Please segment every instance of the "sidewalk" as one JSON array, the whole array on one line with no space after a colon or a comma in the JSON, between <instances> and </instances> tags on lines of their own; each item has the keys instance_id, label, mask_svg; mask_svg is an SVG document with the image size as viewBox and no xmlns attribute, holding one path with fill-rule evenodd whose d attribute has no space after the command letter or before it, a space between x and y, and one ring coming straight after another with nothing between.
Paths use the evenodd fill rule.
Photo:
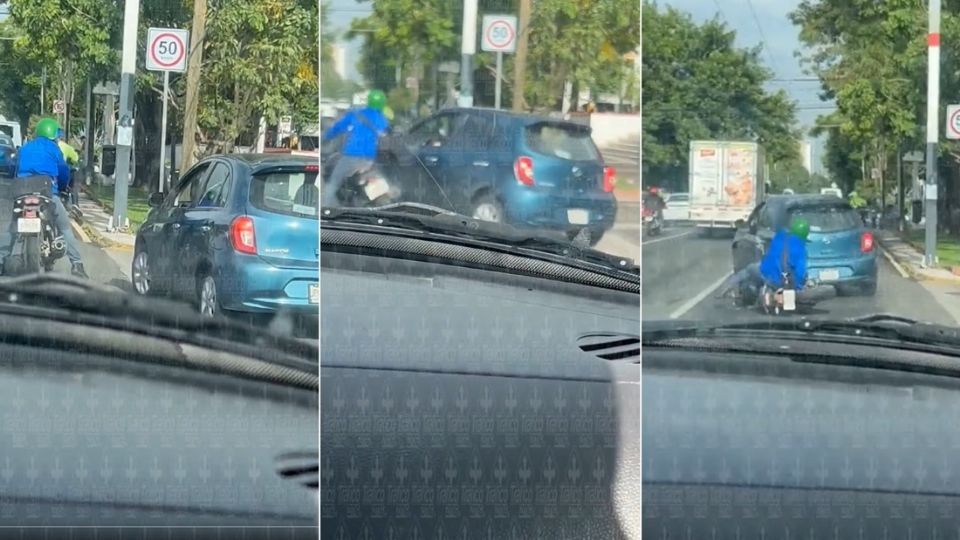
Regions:
<instances>
[{"instance_id":1,"label":"sidewalk","mask_svg":"<svg viewBox=\"0 0 960 540\"><path fill-rule=\"evenodd\" d=\"M878 230L874 234L884 253L901 274L905 273L919 280L945 282L960 285L960 277L947 269L941 268L926 268L923 264L923 254L915 247L906 241L897 232Z\"/></svg>"},{"instance_id":2,"label":"sidewalk","mask_svg":"<svg viewBox=\"0 0 960 540\"><path fill-rule=\"evenodd\" d=\"M79 229L78 235L82 241L98 245L110 258L114 260L128 279L132 262L135 243L135 236L127 232L113 231L109 229L111 217L100 205L94 202L81 188L78 205L83 215L83 225L74 229Z\"/></svg>"}]
</instances>

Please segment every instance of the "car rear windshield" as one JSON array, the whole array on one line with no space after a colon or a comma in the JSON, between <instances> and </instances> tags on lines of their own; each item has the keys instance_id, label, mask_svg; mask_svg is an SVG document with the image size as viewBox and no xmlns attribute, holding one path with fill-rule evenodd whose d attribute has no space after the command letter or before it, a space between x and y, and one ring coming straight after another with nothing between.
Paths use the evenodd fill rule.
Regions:
<instances>
[{"instance_id":1,"label":"car rear windshield","mask_svg":"<svg viewBox=\"0 0 960 540\"><path fill-rule=\"evenodd\" d=\"M252 205L259 209L274 213L316 219L319 211L319 190L317 186L317 172L309 171L275 171L267 173L254 175L250 191L249 200Z\"/></svg>"},{"instance_id":2,"label":"car rear windshield","mask_svg":"<svg viewBox=\"0 0 960 540\"><path fill-rule=\"evenodd\" d=\"M526 127L526 141L529 148L537 153L569 160L596 160L600 158L599 153L591 138L589 132L570 126L561 126L554 124L535 124Z\"/></svg>"},{"instance_id":3,"label":"car rear windshield","mask_svg":"<svg viewBox=\"0 0 960 540\"><path fill-rule=\"evenodd\" d=\"M835 232L859 228L862 224L861 218L856 211L849 207L837 206L818 206L814 207L805 207L794 209L791 213L791 217L803 217L807 219L810 225L810 231L814 233L820 233Z\"/></svg>"}]
</instances>

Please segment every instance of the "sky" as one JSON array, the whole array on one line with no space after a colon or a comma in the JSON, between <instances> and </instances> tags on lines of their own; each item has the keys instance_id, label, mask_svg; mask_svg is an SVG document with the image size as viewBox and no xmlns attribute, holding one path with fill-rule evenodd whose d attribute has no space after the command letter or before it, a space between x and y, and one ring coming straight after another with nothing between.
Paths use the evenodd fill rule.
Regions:
<instances>
[{"instance_id":1,"label":"sky","mask_svg":"<svg viewBox=\"0 0 960 540\"><path fill-rule=\"evenodd\" d=\"M775 74L775 80L768 85L769 89L784 89L798 105L797 118L799 127L813 127L817 116L829 113L832 108L828 103L821 102L818 96L820 86L811 76L803 73L803 68L794 53L801 49L798 36L800 30L789 21L788 15L798 4L798 0L669 0L663 3L691 14L695 21L702 22L717 16L736 32L738 45L744 47L762 46L761 59Z\"/></svg>"}]
</instances>

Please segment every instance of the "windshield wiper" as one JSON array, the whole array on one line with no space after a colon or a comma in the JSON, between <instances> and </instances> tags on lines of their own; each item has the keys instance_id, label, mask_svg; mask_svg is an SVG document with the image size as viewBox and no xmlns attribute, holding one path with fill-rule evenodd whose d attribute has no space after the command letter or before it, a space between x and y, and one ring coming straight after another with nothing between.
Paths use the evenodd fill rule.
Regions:
<instances>
[{"instance_id":1,"label":"windshield wiper","mask_svg":"<svg viewBox=\"0 0 960 540\"><path fill-rule=\"evenodd\" d=\"M427 238L445 237L470 240L472 244L503 250L513 254L532 256L547 254L555 256L554 260L577 261L640 277L640 270L631 259L608 254L592 248L578 246L559 234L553 235L526 232L503 224L483 221L432 206L413 203L396 203L398 204L375 208L325 208L321 214L322 222L328 224L363 224L416 232ZM412 208L424 211L420 214L392 210Z\"/></svg>"},{"instance_id":2,"label":"windshield wiper","mask_svg":"<svg viewBox=\"0 0 960 540\"><path fill-rule=\"evenodd\" d=\"M240 323L224 317L209 318L203 316L184 304L163 299L142 297L117 288L59 273L43 273L11 278L0 278L0 309L53 319L107 327L214 348L222 351L277 359L285 357L298 363L307 358L316 359L319 350L315 344L275 334L267 330Z\"/></svg>"},{"instance_id":3,"label":"windshield wiper","mask_svg":"<svg viewBox=\"0 0 960 540\"><path fill-rule=\"evenodd\" d=\"M652 345L678 339L697 337L727 337L745 333L758 338L765 333L785 335L791 337L810 337L821 338L829 336L852 340L859 339L887 340L918 345L955 348L960 347L960 328L924 322L896 315L878 313L844 320L789 318L773 318L732 323L715 323L676 321L645 321L642 336L643 343Z\"/></svg>"}]
</instances>

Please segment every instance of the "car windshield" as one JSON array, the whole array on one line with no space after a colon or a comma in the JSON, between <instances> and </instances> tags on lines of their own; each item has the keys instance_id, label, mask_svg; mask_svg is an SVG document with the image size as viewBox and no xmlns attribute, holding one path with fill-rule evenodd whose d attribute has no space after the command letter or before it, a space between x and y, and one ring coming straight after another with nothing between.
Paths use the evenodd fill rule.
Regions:
<instances>
[{"instance_id":1,"label":"car windshield","mask_svg":"<svg viewBox=\"0 0 960 540\"><path fill-rule=\"evenodd\" d=\"M840 320L880 313L960 327L956 298L960 293L960 201L955 195L957 141L940 133L933 165L927 159L927 129L950 114L949 83L942 81L939 120L927 120L927 57L916 29L927 28L926 3L901 8L880 1L873 12L846 10L842 2L823 0L741 3L642 0L643 186L690 195L688 200L669 198L662 214L664 227L642 238L643 320L690 320L718 324L768 320L771 315L761 293L797 279L797 305L788 315L797 319ZM808 225L809 235L803 244L806 263L785 271L777 233L791 230L801 217ZM959 59L943 57L940 73L953 73ZM941 19L944 29L959 20L945 9ZM917 63L902 62L916 44Z\"/></svg>"},{"instance_id":2,"label":"car windshield","mask_svg":"<svg viewBox=\"0 0 960 540\"><path fill-rule=\"evenodd\" d=\"M587 10L585 24L604 29L575 44L563 35L573 35L581 25L558 14L556 7L534 3L530 15L531 28L545 28L563 18L562 27L528 33L518 31L515 13L498 22L499 12L493 6L479 5L476 20L477 45L468 73L461 63L462 3L427 2L432 14L408 17L408 10L395 0L321 2L323 57L327 59L321 91L323 142L322 187L327 205L354 208L390 207L390 212L408 214L425 205L497 225L474 228L476 235L520 238L527 236L548 237L635 261L640 259L641 208L640 109L640 4L627 2L621 13L603 9ZM498 77L496 51L483 41L496 33L508 41ZM514 71L515 62L524 62L523 73Z\"/></svg>"},{"instance_id":3,"label":"car windshield","mask_svg":"<svg viewBox=\"0 0 960 540\"><path fill-rule=\"evenodd\" d=\"M125 11L123 2L78 4L65 11L39 11L32 1L6 3L0 15L0 45L6 65L0 88L0 185L0 267L5 277L50 273L79 277L155 301L173 301L185 311L261 326L280 312L291 312L299 322L316 321L317 298L310 299L308 285L318 283L316 246L301 249L299 244L317 239L293 230L290 219L317 218L319 203L319 4L228 0L207 6L207 2L142 2L138 12ZM57 196L50 212L13 212L14 198L28 187L25 178L53 173L57 178L28 188ZM139 40L123 42L125 24L142 30ZM37 34L41 28L44 38L22 47L17 41ZM275 267L257 266L268 248ZM58 153L69 167L58 168ZM296 172L251 173L266 169Z\"/></svg>"}]
</instances>

